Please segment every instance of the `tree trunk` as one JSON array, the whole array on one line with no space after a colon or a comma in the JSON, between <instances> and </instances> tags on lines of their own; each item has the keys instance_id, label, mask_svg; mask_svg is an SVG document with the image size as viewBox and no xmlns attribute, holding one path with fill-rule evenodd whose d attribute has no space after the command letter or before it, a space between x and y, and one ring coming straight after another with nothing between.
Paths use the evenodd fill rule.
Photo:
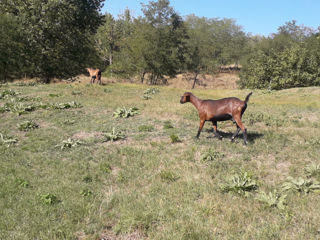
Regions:
<instances>
[{"instance_id":1,"label":"tree trunk","mask_svg":"<svg viewBox=\"0 0 320 240\"><path fill-rule=\"evenodd\" d=\"M146 73L144 70L141 75L141 81L142 85L144 81L144 77Z\"/></svg>"},{"instance_id":2,"label":"tree trunk","mask_svg":"<svg viewBox=\"0 0 320 240\"><path fill-rule=\"evenodd\" d=\"M113 56L111 52L109 55L109 64L112 65L113 61Z\"/></svg>"},{"instance_id":3,"label":"tree trunk","mask_svg":"<svg viewBox=\"0 0 320 240\"><path fill-rule=\"evenodd\" d=\"M193 90L195 87L195 85L197 80L198 72L195 72L194 81L192 87Z\"/></svg>"}]
</instances>

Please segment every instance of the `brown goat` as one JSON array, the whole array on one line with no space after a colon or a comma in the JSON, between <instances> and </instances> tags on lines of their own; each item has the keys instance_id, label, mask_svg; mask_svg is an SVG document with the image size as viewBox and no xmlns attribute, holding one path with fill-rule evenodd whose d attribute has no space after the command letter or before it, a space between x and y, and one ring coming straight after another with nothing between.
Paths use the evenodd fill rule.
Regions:
<instances>
[{"instance_id":1,"label":"brown goat","mask_svg":"<svg viewBox=\"0 0 320 240\"><path fill-rule=\"evenodd\" d=\"M101 84L101 71L99 69L87 68L85 69L88 71L91 78L90 80L90 84L92 84L96 81L94 80L97 79L97 84L98 82L100 86Z\"/></svg>"},{"instance_id":2,"label":"brown goat","mask_svg":"<svg viewBox=\"0 0 320 240\"><path fill-rule=\"evenodd\" d=\"M234 97L225 98L216 100L202 100L198 98L191 93L187 92L180 98L180 103L183 104L187 102L191 102L195 106L198 111L200 119L200 126L196 137L199 138L201 132L205 122L210 120L213 124L213 131L214 135L220 139L223 137L217 132L217 121L223 121L230 120L237 124L237 130L233 135L231 139L233 142L235 137L239 134L240 130L242 130L244 138L244 144L247 144L247 131L243 124L241 120L243 114L247 107L247 103L252 93L252 92L247 95L244 102Z\"/></svg>"}]
</instances>

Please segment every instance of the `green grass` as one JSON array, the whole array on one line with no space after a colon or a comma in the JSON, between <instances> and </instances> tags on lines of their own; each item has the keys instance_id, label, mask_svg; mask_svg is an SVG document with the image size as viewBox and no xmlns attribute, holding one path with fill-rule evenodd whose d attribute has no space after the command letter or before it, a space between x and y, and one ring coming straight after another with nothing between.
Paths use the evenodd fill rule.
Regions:
<instances>
[{"instance_id":1,"label":"green grass","mask_svg":"<svg viewBox=\"0 0 320 240\"><path fill-rule=\"evenodd\" d=\"M316 183L320 181L318 167L320 163L320 88L306 88L277 91L254 91L243 119L248 131L249 146L243 146L242 133L234 144L229 140L236 129L232 122L219 122L218 129L224 137L222 141L213 138L212 124L206 123L198 141L194 138L199 126L198 114L191 104L179 104L179 98L187 90L159 87L160 91L147 101L141 98L148 86L125 84L112 84L104 86L73 84L31 85L7 84L0 86L0 109L8 102L36 107L31 111L26 111L19 115L10 111L1 112L0 134L4 137L0 141L0 239L98 239L104 237L114 239L226 239L320 239L320 233L320 196L317 189L310 191L283 191L283 185L288 183L287 179L304 179L306 187L309 182ZM228 180L241 173L248 173L256 188L248 194L239 194L235 191L222 191L221 186L229 184ZM250 90L197 90L193 93L203 99L215 99L230 96L244 98ZM128 109L136 106L140 114L125 118L116 118L112 115L119 107ZM106 141L105 134L113 129L118 131L126 137L115 141ZM30 131L19 131L18 125L27 121L36 123L39 127ZM240 178L240 186L247 186L246 178ZM177 136L180 140L172 144L172 136ZM44 109L38 106L52 106Z\"/></svg>"}]
</instances>

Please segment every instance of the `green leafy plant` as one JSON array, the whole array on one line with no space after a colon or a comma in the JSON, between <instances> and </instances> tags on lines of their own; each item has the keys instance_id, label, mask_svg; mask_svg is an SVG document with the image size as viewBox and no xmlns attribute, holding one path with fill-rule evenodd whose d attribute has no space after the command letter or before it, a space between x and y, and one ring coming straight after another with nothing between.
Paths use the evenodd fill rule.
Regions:
<instances>
[{"instance_id":1,"label":"green leafy plant","mask_svg":"<svg viewBox=\"0 0 320 240\"><path fill-rule=\"evenodd\" d=\"M75 124L75 122L77 121L68 119L64 121L63 120L63 124L67 125L71 125Z\"/></svg>"},{"instance_id":2,"label":"green leafy plant","mask_svg":"<svg viewBox=\"0 0 320 240\"><path fill-rule=\"evenodd\" d=\"M18 93L13 90L9 89L6 89L1 92L0 93L0 99L4 99L9 97L9 96L13 97L11 96L15 96L19 94L20 93Z\"/></svg>"},{"instance_id":3,"label":"green leafy plant","mask_svg":"<svg viewBox=\"0 0 320 240\"><path fill-rule=\"evenodd\" d=\"M30 120L17 124L18 129L21 131L29 131L34 129L39 128L39 125L33 121L29 121Z\"/></svg>"},{"instance_id":4,"label":"green leafy plant","mask_svg":"<svg viewBox=\"0 0 320 240\"><path fill-rule=\"evenodd\" d=\"M57 94L51 93L47 96L52 97L57 97L61 96L61 94Z\"/></svg>"},{"instance_id":5,"label":"green leafy plant","mask_svg":"<svg viewBox=\"0 0 320 240\"><path fill-rule=\"evenodd\" d=\"M154 130L154 127L151 125L142 125L138 127L139 132L150 132Z\"/></svg>"},{"instance_id":6,"label":"green leafy plant","mask_svg":"<svg viewBox=\"0 0 320 240\"><path fill-rule=\"evenodd\" d=\"M174 143L181 142L180 138L176 135L175 134L171 134L173 135L170 135L171 143Z\"/></svg>"},{"instance_id":7,"label":"green leafy plant","mask_svg":"<svg viewBox=\"0 0 320 240\"><path fill-rule=\"evenodd\" d=\"M8 147L13 144L17 143L18 141L18 140L10 136L0 133L0 144L7 144Z\"/></svg>"},{"instance_id":8,"label":"green leafy plant","mask_svg":"<svg viewBox=\"0 0 320 240\"><path fill-rule=\"evenodd\" d=\"M149 88L144 91L145 96L147 93L147 95L159 93L161 91L157 88Z\"/></svg>"},{"instance_id":9,"label":"green leafy plant","mask_svg":"<svg viewBox=\"0 0 320 240\"><path fill-rule=\"evenodd\" d=\"M213 149L212 150L211 148L207 151L201 156L201 160L207 162L214 161L220 159L224 156L223 154L218 152Z\"/></svg>"},{"instance_id":10,"label":"green leafy plant","mask_svg":"<svg viewBox=\"0 0 320 240\"><path fill-rule=\"evenodd\" d=\"M44 204L48 205L52 205L59 202L58 198L54 195L49 193L45 194L40 194L39 197L40 201Z\"/></svg>"},{"instance_id":11,"label":"green leafy plant","mask_svg":"<svg viewBox=\"0 0 320 240\"><path fill-rule=\"evenodd\" d=\"M167 120L169 121L165 121L163 127L165 129L169 129L174 128L174 127L171 122L172 121Z\"/></svg>"},{"instance_id":12,"label":"green leafy plant","mask_svg":"<svg viewBox=\"0 0 320 240\"><path fill-rule=\"evenodd\" d=\"M149 88L145 90L144 93L144 94L141 98L145 100L153 99L152 98L151 94L152 95L155 94L161 91L157 88Z\"/></svg>"},{"instance_id":13,"label":"green leafy plant","mask_svg":"<svg viewBox=\"0 0 320 240\"><path fill-rule=\"evenodd\" d=\"M51 108L56 109L64 109L77 108L81 108L82 106L81 104L74 101L66 103L59 103L53 104L49 107Z\"/></svg>"},{"instance_id":14,"label":"green leafy plant","mask_svg":"<svg viewBox=\"0 0 320 240\"><path fill-rule=\"evenodd\" d=\"M83 181L87 183L89 183L93 181L92 177L90 175L86 175L88 176L83 177Z\"/></svg>"},{"instance_id":15,"label":"green leafy plant","mask_svg":"<svg viewBox=\"0 0 320 240\"><path fill-rule=\"evenodd\" d=\"M117 180L121 183L127 183L128 181L128 175L123 171L119 172L119 173L117 177Z\"/></svg>"},{"instance_id":16,"label":"green leafy plant","mask_svg":"<svg viewBox=\"0 0 320 240\"><path fill-rule=\"evenodd\" d=\"M29 185L29 182L23 179L19 178L18 178L16 179L15 180L15 181L17 185L25 188L29 187L30 183Z\"/></svg>"},{"instance_id":17,"label":"green leafy plant","mask_svg":"<svg viewBox=\"0 0 320 240\"><path fill-rule=\"evenodd\" d=\"M291 190L301 192L307 193L320 190L320 182L310 179L304 179L301 177L300 177L296 179L290 176L291 177L288 177L286 182L282 185L282 191L287 191Z\"/></svg>"},{"instance_id":18,"label":"green leafy plant","mask_svg":"<svg viewBox=\"0 0 320 240\"><path fill-rule=\"evenodd\" d=\"M106 93L111 93L113 91L111 89L105 88L103 91Z\"/></svg>"},{"instance_id":19,"label":"green leafy plant","mask_svg":"<svg viewBox=\"0 0 320 240\"><path fill-rule=\"evenodd\" d=\"M306 145L311 146L320 146L320 139L311 139L307 141L306 140Z\"/></svg>"},{"instance_id":20,"label":"green leafy plant","mask_svg":"<svg viewBox=\"0 0 320 240\"><path fill-rule=\"evenodd\" d=\"M14 102L6 102L2 108L1 107L1 112L10 112L15 113L20 116L21 115L35 110L36 108L36 106L32 104L26 104Z\"/></svg>"},{"instance_id":21,"label":"green leafy plant","mask_svg":"<svg viewBox=\"0 0 320 240\"><path fill-rule=\"evenodd\" d=\"M125 138L125 134L122 132L117 130L113 127L111 132L105 132L104 135L105 136L107 141L113 141L111 142L116 141L122 139L123 139Z\"/></svg>"},{"instance_id":22,"label":"green leafy plant","mask_svg":"<svg viewBox=\"0 0 320 240\"><path fill-rule=\"evenodd\" d=\"M259 192L259 193L256 198L259 201L265 204L270 207L275 207L282 210L285 208L286 202L286 198L287 196L288 195L279 193L277 190L272 191L274 192L265 193L264 191Z\"/></svg>"},{"instance_id":23,"label":"green leafy plant","mask_svg":"<svg viewBox=\"0 0 320 240\"><path fill-rule=\"evenodd\" d=\"M83 189L82 191L81 189L80 195L83 197L87 197L92 195L92 191L88 189Z\"/></svg>"},{"instance_id":24,"label":"green leafy plant","mask_svg":"<svg viewBox=\"0 0 320 240\"><path fill-rule=\"evenodd\" d=\"M320 174L320 164L317 164L313 163L305 167L305 169L304 169L307 176L310 177L315 176L319 176Z\"/></svg>"},{"instance_id":25,"label":"green leafy plant","mask_svg":"<svg viewBox=\"0 0 320 240\"><path fill-rule=\"evenodd\" d=\"M100 170L103 172L108 174L111 173L112 169L110 164L109 163L105 163L100 165Z\"/></svg>"},{"instance_id":26,"label":"green leafy plant","mask_svg":"<svg viewBox=\"0 0 320 240\"><path fill-rule=\"evenodd\" d=\"M22 96L21 96L16 96L10 99L11 102L26 102L31 101L36 102L41 100L41 98L39 97Z\"/></svg>"},{"instance_id":27,"label":"green leafy plant","mask_svg":"<svg viewBox=\"0 0 320 240\"><path fill-rule=\"evenodd\" d=\"M113 116L117 118L126 118L139 114L139 109L135 107L127 109L124 107L122 108L118 108L113 112Z\"/></svg>"},{"instance_id":28,"label":"green leafy plant","mask_svg":"<svg viewBox=\"0 0 320 240\"><path fill-rule=\"evenodd\" d=\"M151 95L147 94L144 94L141 98L145 100L147 100L152 99Z\"/></svg>"},{"instance_id":29,"label":"green leafy plant","mask_svg":"<svg viewBox=\"0 0 320 240\"><path fill-rule=\"evenodd\" d=\"M70 93L73 95L81 95L84 94L80 91L77 91L75 90Z\"/></svg>"},{"instance_id":30,"label":"green leafy plant","mask_svg":"<svg viewBox=\"0 0 320 240\"><path fill-rule=\"evenodd\" d=\"M39 83L34 81L31 81L27 82L18 82L13 85L17 86L35 86L41 84Z\"/></svg>"},{"instance_id":31,"label":"green leafy plant","mask_svg":"<svg viewBox=\"0 0 320 240\"><path fill-rule=\"evenodd\" d=\"M171 171L164 170L160 172L160 177L162 181L169 182L174 182L178 180L179 178L178 176Z\"/></svg>"},{"instance_id":32,"label":"green leafy plant","mask_svg":"<svg viewBox=\"0 0 320 240\"><path fill-rule=\"evenodd\" d=\"M81 141L70 138L69 138L66 140L62 141L62 143L58 145L56 145L56 147L60 147L61 149L62 150L78 146L84 144Z\"/></svg>"},{"instance_id":33,"label":"green leafy plant","mask_svg":"<svg viewBox=\"0 0 320 240\"><path fill-rule=\"evenodd\" d=\"M226 183L221 186L222 191L225 192L234 192L239 194L243 194L247 195L249 191L250 192L255 190L259 187L258 186L256 182L251 175L246 172L241 172L235 174L228 179L227 179Z\"/></svg>"}]
</instances>

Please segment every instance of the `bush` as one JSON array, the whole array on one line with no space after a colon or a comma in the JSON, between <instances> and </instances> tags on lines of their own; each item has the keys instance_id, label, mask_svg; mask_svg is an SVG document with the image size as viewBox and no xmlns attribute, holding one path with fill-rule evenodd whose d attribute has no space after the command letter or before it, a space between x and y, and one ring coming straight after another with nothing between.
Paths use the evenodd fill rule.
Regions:
<instances>
[{"instance_id":1,"label":"bush","mask_svg":"<svg viewBox=\"0 0 320 240\"><path fill-rule=\"evenodd\" d=\"M276 49L270 49L267 51L258 50L250 57L241 74L239 83L241 88L275 89L275 90L295 87L318 86L320 85L320 71L318 71L318 67L320 64L320 59L317 52L313 49L308 49L307 45L302 43L290 44L284 50L280 51Z\"/></svg>"}]
</instances>

